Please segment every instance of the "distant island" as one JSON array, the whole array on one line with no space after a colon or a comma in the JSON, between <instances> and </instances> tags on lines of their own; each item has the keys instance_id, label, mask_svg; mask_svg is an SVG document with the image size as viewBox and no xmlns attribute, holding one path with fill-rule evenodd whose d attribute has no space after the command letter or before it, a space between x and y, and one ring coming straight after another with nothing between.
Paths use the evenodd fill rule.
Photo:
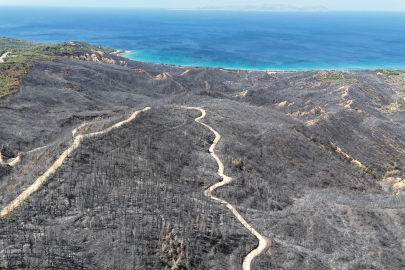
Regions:
<instances>
[{"instance_id":1,"label":"distant island","mask_svg":"<svg viewBox=\"0 0 405 270\"><path fill-rule=\"evenodd\" d=\"M240 5L218 6L209 6L197 8L194 10L215 10L238 11L263 11L284 12L326 12L330 10L322 5L314 6L297 7L287 4L280 4L272 5L264 4L262 5Z\"/></svg>"}]
</instances>

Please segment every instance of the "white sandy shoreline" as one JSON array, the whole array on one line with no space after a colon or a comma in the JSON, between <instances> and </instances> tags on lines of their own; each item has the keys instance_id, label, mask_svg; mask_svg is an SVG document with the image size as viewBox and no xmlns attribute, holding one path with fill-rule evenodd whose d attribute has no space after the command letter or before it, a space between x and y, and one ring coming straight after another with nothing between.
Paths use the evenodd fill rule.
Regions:
<instances>
[{"instance_id":1,"label":"white sandy shoreline","mask_svg":"<svg viewBox=\"0 0 405 270\"><path fill-rule=\"evenodd\" d=\"M120 56L123 54L127 54L132 52L131 51L123 50L117 50L111 53L111 54L115 55Z\"/></svg>"}]
</instances>

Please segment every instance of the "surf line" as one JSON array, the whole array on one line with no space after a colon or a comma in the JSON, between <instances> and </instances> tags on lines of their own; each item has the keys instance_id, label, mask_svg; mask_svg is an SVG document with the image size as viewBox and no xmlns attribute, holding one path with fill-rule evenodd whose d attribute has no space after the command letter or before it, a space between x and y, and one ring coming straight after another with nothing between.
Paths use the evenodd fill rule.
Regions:
<instances>
[{"instance_id":1,"label":"surf line","mask_svg":"<svg viewBox=\"0 0 405 270\"><path fill-rule=\"evenodd\" d=\"M218 175L224 179L220 182L218 182L208 188L204 192L205 196L209 197L224 204L231 210L234 215L242 224L245 227L259 240L259 244L257 248L253 250L244 258L242 266L243 270L250 270L252 260L265 250L269 246L270 242L268 239L258 233L238 212L232 205L225 201L212 195L212 192L217 188L227 184L231 182L232 178L224 174L224 166L222 162L219 158L215 153L215 149L221 137L221 135L211 127L204 123L200 122L201 119L205 118L206 114L205 110L199 107L178 107L180 108L194 110L198 110L201 112L201 116L195 118L195 121L202 125L206 127L215 134L215 138L209 149L210 154L216 161L218 165Z\"/></svg>"},{"instance_id":2,"label":"surf line","mask_svg":"<svg viewBox=\"0 0 405 270\"><path fill-rule=\"evenodd\" d=\"M58 159L54 163L44 174L37 178L35 182L26 189L9 204L3 208L3 209L0 213L0 218L4 218L10 213L14 211L19 208L22 203L33 193L39 189L57 170L61 166L65 160L73 151L79 147L83 139L107 133L115 129L120 127L124 124L129 122L136 118L139 113L146 111L150 109L150 107L147 107L142 110L136 111L127 119L117 123L110 127L104 130L92 133L78 135L74 137L72 145L60 155ZM84 124L72 131L73 137L79 128L85 125Z\"/></svg>"}]
</instances>

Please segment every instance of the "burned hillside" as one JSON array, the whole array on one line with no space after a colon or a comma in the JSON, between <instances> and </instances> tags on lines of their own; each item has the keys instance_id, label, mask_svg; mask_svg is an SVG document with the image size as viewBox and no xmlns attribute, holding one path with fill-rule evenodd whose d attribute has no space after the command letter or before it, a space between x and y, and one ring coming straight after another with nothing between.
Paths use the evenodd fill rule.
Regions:
<instances>
[{"instance_id":1,"label":"burned hillside","mask_svg":"<svg viewBox=\"0 0 405 270\"><path fill-rule=\"evenodd\" d=\"M201 115L198 110L186 110L181 106L202 107L207 115L199 121L212 127L221 137L215 150L232 182L215 190L212 194L232 204L246 221L271 243L253 261L250 269L405 269L405 194L405 143L404 108L401 104L403 89L397 87L399 78L395 76L395 83L379 71L344 71L272 72L172 66L142 63L114 56L122 65L67 59L55 61L34 61L28 74L22 78L18 92L0 99L0 137L2 160L0 171L0 203L3 209L43 174L73 142L76 135L100 132L126 119L135 111L151 106L131 121L108 133L85 138L50 178L17 209L0 220L0 269L242 269L243 259L258 246L258 239L245 228L225 205L204 195L204 190L222 180L217 173L219 167L209 152L216 134L193 120Z\"/></svg>"}]
</instances>

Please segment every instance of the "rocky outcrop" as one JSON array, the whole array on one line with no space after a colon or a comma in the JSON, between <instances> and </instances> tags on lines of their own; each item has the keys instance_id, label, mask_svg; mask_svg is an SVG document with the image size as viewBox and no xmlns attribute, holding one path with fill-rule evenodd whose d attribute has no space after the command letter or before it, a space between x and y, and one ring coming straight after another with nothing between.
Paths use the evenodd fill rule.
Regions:
<instances>
[{"instance_id":1,"label":"rocky outcrop","mask_svg":"<svg viewBox=\"0 0 405 270\"><path fill-rule=\"evenodd\" d=\"M75 59L86 61L90 61L94 62L112 64L123 66L127 66L127 62L123 60L118 59L112 55L111 54L107 54L103 52L99 51L91 51L93 52L88 52L76 54L71 56L70 58Z\"/></svg>"}]
</instances>

